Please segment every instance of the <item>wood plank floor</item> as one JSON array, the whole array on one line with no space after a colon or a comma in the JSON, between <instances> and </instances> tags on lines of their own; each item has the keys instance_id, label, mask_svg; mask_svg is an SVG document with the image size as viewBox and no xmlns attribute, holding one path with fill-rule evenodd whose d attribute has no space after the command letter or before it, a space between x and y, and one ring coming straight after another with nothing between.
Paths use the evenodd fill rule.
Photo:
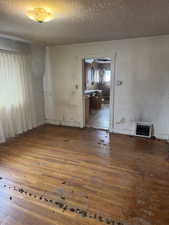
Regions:
<instances>
[{"instance_id":1,"label":"wood plank floor","mask_svg":"<svg viewBox=\"0 0 169 225\"><path fill-rule=\"evenodd\" d=\"M86 124L86 127L90 128L107 129L108 131L109 125L109 112L110 114L109 104L102 104L101 109L96 110L92 110L90 114L89 119Z\"/></svg>"},{"instance_id":2,"label":"wood plank floor","mask_svg":"<svg viewBox=\"0 0 169 225\"><path fill-rule=\"evenodd\" d=\"M169 225L169 145L162 141L145 139L120 135L109 135L106 131L102 131L89 129L67 128L46 125L29 132L0 146L0 225L45 225L49 224L64 225L97 225L102 224L125 225Z\"/></svg>"}]
</instances>

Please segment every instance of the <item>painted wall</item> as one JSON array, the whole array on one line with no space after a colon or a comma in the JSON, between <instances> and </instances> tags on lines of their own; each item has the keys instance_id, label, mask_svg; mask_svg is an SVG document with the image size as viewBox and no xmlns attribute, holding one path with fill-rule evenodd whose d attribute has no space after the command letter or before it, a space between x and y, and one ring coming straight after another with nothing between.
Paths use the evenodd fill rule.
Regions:
<instances>
[{"instance_id":1,"label":"painted wall","mask_svg":"<svg viewBox=\"0 0 169 225\"><path fill-rule=\"evenodd\" d=\"M32 72L33 82L34 98L36 106L36 111L37 121L38 125L44 124L45 122L44 103L44 95L43 84L43 80L45 69L45 47L40 45L35 44L31 44L30 46L32 58L32 66L31 70Z\"/></svg>"},{"instance_id":2,"label":"painted wall","mask_svg":"<svg viewBox=\"0 0 169 225\"><path fill-rule=\"evenodd\" d=\"M81 89L82 85L81 74L82 70L81 61L83 57L108 57L112 58L115 65L115 80L123 81L123 85L119 86L115 85L114 115L111 115L114 126L113 131L126 134L134 134L135 126L135 121L140 121L153 122L155 129L155 135L160 138L169 139L169 53L169 36L160 36L149 38L141 38L124 40L71 45L63 46L51 46L47 48L46 69L44 82L45 98L45 109L47 121L51 123L74 126L82 126L82 102ZM115 60L116 52L117 55Z\"/></svg>"},{"instance_id":3,"label":"painted wall","mask_svg":"<svg viewBox=\"0 0 169 225\"><path fill-rule=\"evenodd\" d=\"M22 52L28 54L32 55L31 56L32 65L30 69L31 69L33 81L33 87L35 103L37 107L36 108L37 125L43 124L45 122L44 107L44 101L43 82L44 71L45 59L45 47L37 44L24 43L24 42L17 41L3 38L0 38L0 50L4 50L18 52Z\"/></svg>"},{"instance_id":4,"label":"painted wall","mask_svg":"<svg viewBox=\"0 0 169 225\"><path fill-rule=\"evenodd\" d=\"M3 50L13 51L18 52L18 51L23 52L30 52L30 44L14 40L12 40L0 37L0 49Z\"/></svg>"}]
</instances>

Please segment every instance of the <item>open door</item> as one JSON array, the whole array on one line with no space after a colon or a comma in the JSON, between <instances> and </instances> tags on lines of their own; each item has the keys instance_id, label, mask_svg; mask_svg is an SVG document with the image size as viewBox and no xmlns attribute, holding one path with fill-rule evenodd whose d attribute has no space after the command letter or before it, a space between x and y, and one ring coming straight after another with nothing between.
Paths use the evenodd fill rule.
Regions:
<instances>
[{"instance_id":1,"label":"open door","mask_svg":"<svg viewBox=\"0 0 169 225\"><path fill-rule=\"evenodd\" d=\"M84 83L83 87L84 102L85 100L84 106L85 104L85 127L89 127L108 130L109 129L110 121L110 101L111 79L111 64L112 62L110 58L87 58L83 60L83 83Z\"/></svg>"}]
</instances>

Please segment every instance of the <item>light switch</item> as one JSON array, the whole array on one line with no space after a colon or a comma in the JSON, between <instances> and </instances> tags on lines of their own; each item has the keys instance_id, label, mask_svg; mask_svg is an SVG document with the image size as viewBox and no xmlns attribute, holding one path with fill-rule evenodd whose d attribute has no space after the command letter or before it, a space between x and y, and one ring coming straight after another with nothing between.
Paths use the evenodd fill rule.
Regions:
<instances>
[{"instance_id":1,"label":"light switch","mask_svg":"<svg viewBox=\"0 0 169 225\"><path fill-rule=\"evenodd\" d=\"M123 83L123 81L117 80L116 84L117 86L121 86Z\"/></svg>"}]
</instances>

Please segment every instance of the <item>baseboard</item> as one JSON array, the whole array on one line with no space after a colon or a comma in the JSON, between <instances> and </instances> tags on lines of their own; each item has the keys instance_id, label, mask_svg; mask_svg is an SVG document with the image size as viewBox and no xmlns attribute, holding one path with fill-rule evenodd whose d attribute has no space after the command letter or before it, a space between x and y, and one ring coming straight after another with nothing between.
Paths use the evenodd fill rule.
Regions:
<instances>
[{"instance_id":1,"label":"baseboard","mask_svg":"<svg viewBox=\"0 0 169 225\"><path fill-rule=\"evenodd\" d=\"M133 130L124 129L120 129L114 128L110 130L110 132L119 134L132 135L134 136L134 134Z\"/></svg>"},{"instance_id":2,"label":"baseboard","mask_svg":"<svg viewBox=\"0 0 169 225\"><path fill-rule=\"evenodd\" d=\"M36 127L41 126L45 124L46 124L45 118L44 120L40 121L36 124Z\"/></svg>"},{"instance_id":3,"label":"baseboard","mask_svg":"<svg viewBox=\"0 0 169 225\"><path fill-rule=\"evenodd\" d=\"M46 119L45 122L45 124L60 125L60 121L50 119Z\"/></svg>"},{"instance_id":4,"label":"baseboard","mask_svg":"<svg viewBox=\"0 0 169 225\"><path fill-rule=\"evenodd\" d=\"M81 128L81 123L76 121L62 121L50 119L47 119L45 122L45 123L55 125L62 126L79 127ZM111 128L113 129L109 129L109 131L110 133L121 134L125 135L136 136L134 130L123 129ZM156 133L155 137L162 140L168 140L169 142L169 134L163 133Z\"/></svg>"},{"instance_id":5,"label":"baseboard","mask_svg":"<svg viewBox=\"0 0 169 225\"><path fill-rule=\"evenodd\" d=\"M111 129L110 132L113 133L121 134L128 135L136 136L134 130L120 129L119 129L113 128L115 129ZM165 133L156 133L155 137L162 140L168 140L169 142L169 134Z\"/></svg>"},{"instance_id":6,"label":"baseboard","mask_svg":"<svg viewBox=\"0 0 169 225\"><path fill-rule=\"evenodd\" d=\"M169 142L169 134L163 133L156 133L155 137L159 138L157 139L168 140Z\"/></svg>"},{"instance_id":7,"label":"baseboard","mask_svg":"<svg viewBox=\"0 0 169 225\"><path fill-rule=\"evenodd\" d=\"M77 127L81 127L81 123L77 121L62 121L50 119L47 119L45 122L45 123L59 126L64 126Z\"/></svg>"}]
</instances>

